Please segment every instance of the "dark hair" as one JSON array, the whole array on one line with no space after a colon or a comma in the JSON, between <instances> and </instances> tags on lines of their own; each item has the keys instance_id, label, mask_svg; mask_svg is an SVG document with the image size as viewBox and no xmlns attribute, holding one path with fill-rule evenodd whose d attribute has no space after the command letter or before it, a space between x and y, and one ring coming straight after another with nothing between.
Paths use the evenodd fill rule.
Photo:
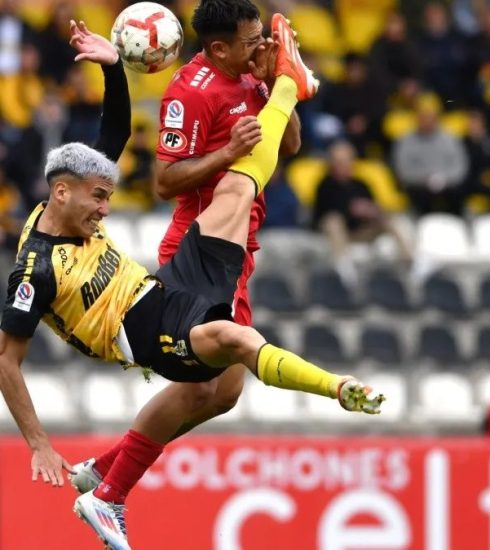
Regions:
<instances>
[{"instance_id":1,"label":"dark hair","mask_svg":"<svg viewBox=\"0 0 490 550\"><path fill-rule=\"evenodd\" d=\"M194 12L192 19L192 26L198 37L204 46L208 44L213 40L231 41L238 29L238 22L246 20L251 21L260 18L260 13L257 7L249 0L201 0Z\"/></svg>"}]
</instances>

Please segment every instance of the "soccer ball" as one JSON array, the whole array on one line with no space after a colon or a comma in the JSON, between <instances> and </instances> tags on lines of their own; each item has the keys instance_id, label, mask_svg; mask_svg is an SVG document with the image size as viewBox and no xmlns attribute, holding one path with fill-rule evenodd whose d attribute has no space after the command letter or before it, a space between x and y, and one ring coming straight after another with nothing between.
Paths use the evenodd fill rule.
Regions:
<instances>
[{"instance_id":1,"label":"soccer ball","mask_svg":"<svg viewBox=\"0 0 490 550\"><path fill-rule=\"evenodd\" d=\"M135 71L143 73L152 73L161 71L173 63L179 56L183 43L183 31L177 18L168 8L153 2L139 2L128 7L121 12L115 21L111 33L111 41L116 48L125 66Z\"/></svg>"}]
</instances>

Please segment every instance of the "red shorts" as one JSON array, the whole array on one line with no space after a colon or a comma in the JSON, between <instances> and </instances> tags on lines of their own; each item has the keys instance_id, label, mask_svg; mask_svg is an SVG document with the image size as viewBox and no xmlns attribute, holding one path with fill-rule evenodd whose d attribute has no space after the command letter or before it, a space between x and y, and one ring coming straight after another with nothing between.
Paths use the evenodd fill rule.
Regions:
<instances>
[{"instance_id":1,"label":"red shorts","mask_svg":"<svg viewBox=\"0 0 490 550\"><path fill-rule=\"evenodd\" d=\"M247 286L248 280L254 271L255 265L254 257L252 252L246 251L242 275L239 278L236 291L234 296L233 313L236 323L246 326L251 326L252 322L252 314L249 294ZM162 252L162 248L160 246L159 257L160 266L162 265L171 259L174 254L164 253Z\"/></svg>"}]
</instances>

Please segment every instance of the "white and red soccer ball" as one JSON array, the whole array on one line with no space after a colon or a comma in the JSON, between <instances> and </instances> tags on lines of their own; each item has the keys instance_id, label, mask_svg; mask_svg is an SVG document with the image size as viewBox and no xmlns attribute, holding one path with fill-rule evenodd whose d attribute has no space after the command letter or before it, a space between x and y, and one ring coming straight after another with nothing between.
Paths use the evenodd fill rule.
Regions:
<instances>
[{"instance_id":1,"label":"white and red soccer ball","mask_svg":"<svg viewBox=\"0 0 490 550\"><path fill-rule=\"evenodd\" d=\"M163 70L173 63L179 56L183 43L183 33L180 23L172 11L162 5L152 2L139 2L128 7L121 12L115 21L111 33L111 41L118 51L124 65L135 71L143 73L153 73Z\"/></svg>"}]
</instances>

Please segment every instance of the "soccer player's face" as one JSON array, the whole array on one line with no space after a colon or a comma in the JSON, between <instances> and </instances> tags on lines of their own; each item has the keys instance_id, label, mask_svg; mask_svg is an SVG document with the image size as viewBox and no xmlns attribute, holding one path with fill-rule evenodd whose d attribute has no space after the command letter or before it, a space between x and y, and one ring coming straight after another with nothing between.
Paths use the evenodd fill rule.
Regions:
<instances>
[{"instance_id":1,"label":"soccer player's face","mask_svg":"<svg viewBox=\"0 0 490 550\"><path fill-rule=\"evenodd\" d=\"M258 46L264 42L263 31L263 26L260 19L254 20L244 20L239 23L237 34L234 40L230 45L229 54L229 63L236 73L241 74L248 73L250 70L248 66L248 62L253 59Z\"/></svg>"},{"instance_id":2,"label":"soccer player's face","mask_svg":"<svg viewBox=\"0 0 490 550\"><path fill-rule=\"evenodd\" d=\"M100 221L109 214L109 201L114 189L114 183L98 177L94 177L84 180L71 183L70 196L67 206L70 217L68 223L73 224L71 229L76 235L86 238L90 238L96 230Z\"/></svg>"}]
</instances>

